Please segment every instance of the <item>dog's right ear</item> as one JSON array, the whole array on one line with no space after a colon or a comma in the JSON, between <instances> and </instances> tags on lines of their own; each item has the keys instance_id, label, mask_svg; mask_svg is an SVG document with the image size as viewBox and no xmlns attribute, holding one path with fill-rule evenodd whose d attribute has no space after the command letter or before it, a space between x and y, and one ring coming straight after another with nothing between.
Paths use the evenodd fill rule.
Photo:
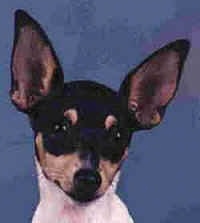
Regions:
<instances>
[{"instance_id":1,"label":"dog's right ear","mask_svg":"<svg viewBox=\"0 0 200 223\"><path fill-rule=\"evenodd\" d=\"M165 111L167 107L170 102L174 97L178 87L184 63L190 48L190 42L185 39L179 39L164 46L152 54L147 58L138 66L133 70L131 70L122 83L120 89L119 94L126 108L129 112L133 120L137 123L137 127L134 126L135 130L144 129L150 129L159 124L162 120L164 116Z\"/></svg>"},{"instance_id":2,"label":"dog's right ear","mask_svg":"<svg viewBox=\"0 0 200 223\"><path fill-rule=\"evenodd\" d=\"M15 13L15 32L13 49L11 63L11 86L10 95L12 101L19 110L24 112L28 112L40 101L46 97L58 96L62 94L64 85L64 78L62 70L58 60L52 46L45 33L42 29L40 25L23 10L17 10Z\"/></svg>"}]
</instances>

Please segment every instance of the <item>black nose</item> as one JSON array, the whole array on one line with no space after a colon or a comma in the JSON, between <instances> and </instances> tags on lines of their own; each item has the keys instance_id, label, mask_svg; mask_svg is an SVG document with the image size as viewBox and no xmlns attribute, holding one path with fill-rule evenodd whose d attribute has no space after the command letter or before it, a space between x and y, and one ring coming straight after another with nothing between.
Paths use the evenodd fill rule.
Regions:
<instances>
[{"instance_id":1,"label":"black nose","mask_svg":"<svg viewBox=\"0 0 200 223\"><path fill-rule=\"evenodd\" d=\"M93 199L95 195L96 190L97 191L101 184L101 178L98 172L90 169L80 169L82 170L77 171L74 177L74 195L76 200L83 202L88 201Z\"/></svg>"}]
</instances>

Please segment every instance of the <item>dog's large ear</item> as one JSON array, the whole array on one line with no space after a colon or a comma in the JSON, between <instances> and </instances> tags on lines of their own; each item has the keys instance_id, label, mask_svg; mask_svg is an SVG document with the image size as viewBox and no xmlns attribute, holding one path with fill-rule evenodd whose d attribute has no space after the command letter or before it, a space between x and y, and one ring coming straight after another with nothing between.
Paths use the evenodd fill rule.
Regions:
<instances>
[{"instance_id":1,"label":"dog's large ear","mask_svg":"<svg viewBox=\"0 0 200 223\"><path fill-rule=\"evenodd\" d=\"M149 57L141 64L135 69L129 73L121 85L119 92L119 94L122 98L124 104L132 114L132 118L137 122L137 129L148 129L153 127L159 124L163 117L166 107L171 100L174 96L177 89L180 78L181 71L188 52L190 45L187 40L182 39L174 42L170 43L162 48L155 52Z\"/></svg>"},{"instance_id":2,"label":"dog's large ear","mask_svg":"<svg viewBox=\"0 0 200 223\"><path fill-rule=\"evenodd\" d=\"M28 112L38 102L45 97L50 96L58 95L62 93L64 84L64 78L62 70L55 53L49 40L45 33L42 29L40 25L23 10L17 10L15 13L15 32L13 49L11 63L11 88L10 93L11 99L18 109L24 112Z\"/></svg>"}]
</instances>

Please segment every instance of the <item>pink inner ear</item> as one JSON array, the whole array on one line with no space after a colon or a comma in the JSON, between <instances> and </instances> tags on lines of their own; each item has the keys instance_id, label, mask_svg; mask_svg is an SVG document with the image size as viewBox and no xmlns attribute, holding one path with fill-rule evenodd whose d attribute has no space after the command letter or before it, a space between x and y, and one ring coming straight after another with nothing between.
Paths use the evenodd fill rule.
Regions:
<instances>
[{"instance_id":1,"label":"pink inner ear","mask_svg":"<svg viewBox=\"0 0 200 223\"><path fill-rule=\"evenodd\" d=\"M30 26L26 26L21 29L16 44L14 47L13 59L12 64L13 84L11 94L12 101L21 109L25 110L30 108L45 96L47 96L51 90L54 71L58 65L51 49L49 45L42 39L41 34Z\"/></svg>"},{"instance_id":2,"label":"pink inner ear","mask_svg":"<svg viewBox=\"0 0 200 223\"><path fill-rule=\"evenodd\" d=\"M176 88L177 80L179 72L179 60L178 53L172 51L165 52L160 55L158 55L148 61L140 67L137 71L132 77L130 83L129 107L134 103L138 105L138 108L150 107L155 110L157 107L166 105L169 101L174 95Z\"/></svg>"},{"instance_id":3,"label":"pink inner ear","mask_svg":"<svg viewBox=\"0 0 200 223\"><path fill-rule=\"evenodd\" d=\"M40 85L40 88L38 89L43 96L47 95L49 91L54 69L56 68L55 58L53 56L51 50L49 46L44 44L39 35L36 31L31 29L31 27L25 27L21 30L21 34L19 38L14 52L12 69L14 77L14 80L16 80L20 83L25 83L22 85L27 85L26 87L28 88L35 84Z\"/></svg>"},{"instance_id":4,"label":"pink inner ear","mask_svg":"<svg viewBox=\"0 0 200 223\"><path fill-rule=\"evenodd\" d=\"M53 78L54 71L56 68L56 64L52 54L50 48L46 46L43 50L42 52L41 59L43 61L44 71L45 69L45 74L43 74L42 79L42 84L43 88L40 89L41 94L45 96L48 94L51 88L51 82Z\"/></svg>"},{"instance_id":5,"label":"pink inner ear","mask_svg":"<svg viewBox=\"0 0 200 223\"><path fill-rule=\"evenodd\" d=\"M180 60L179 55L176 51L170 50L165 50L158 53L151 57L148 61L141 65L137 71L132 76L130 80L130 89L128 101L128 107L135 110L135 116L139 123L144 127L148 128L159 124L162 118L162 114L160 114L160 108L166 106L173 97L176 90L179 72Z\"/></svg>"}]
</instances>

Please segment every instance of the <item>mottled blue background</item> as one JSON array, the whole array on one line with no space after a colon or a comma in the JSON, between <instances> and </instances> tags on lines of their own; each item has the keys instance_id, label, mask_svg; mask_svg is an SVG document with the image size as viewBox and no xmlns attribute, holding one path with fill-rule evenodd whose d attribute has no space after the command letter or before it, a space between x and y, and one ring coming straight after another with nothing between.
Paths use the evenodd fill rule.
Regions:
<instances>
[{"instance_id":1,"label":"mottled blue background","mask_svg":"<svg viewBox=\"0 0 200 223\"><path fill-rule=\"evenodd\" d=\"M32 134L25 116L16 111L11 105L8 96L10 81L10 59L13 36L13 14L16 8L24 8L41 23L51 39L65 71L65 80L86 79L95 80L117 89L128 71L140 62L153 51L168 42L177 38L189 38L192 42L192 47L184 71L180 87L176 98L170 105L166 113L165 118L161 125L151 131L136 133L133 138L128 159L123 168L123 172L119 188L119 192L122 198L127 204L137 223L200 223L200 139L199 135L200 127L200 109L199 92L200 78L199 73L200 65L199 61L200 55L200 2L196 0L170 0L166 1L156 0L126 0L122 1L106 0L60 0L54 1L6 0L1 3L0 14L0 127L0 221L8 223L15 222L25 223L30 221L38 199L37 183L33 160L33 145Z\"/></svg>"}]
</instances>

